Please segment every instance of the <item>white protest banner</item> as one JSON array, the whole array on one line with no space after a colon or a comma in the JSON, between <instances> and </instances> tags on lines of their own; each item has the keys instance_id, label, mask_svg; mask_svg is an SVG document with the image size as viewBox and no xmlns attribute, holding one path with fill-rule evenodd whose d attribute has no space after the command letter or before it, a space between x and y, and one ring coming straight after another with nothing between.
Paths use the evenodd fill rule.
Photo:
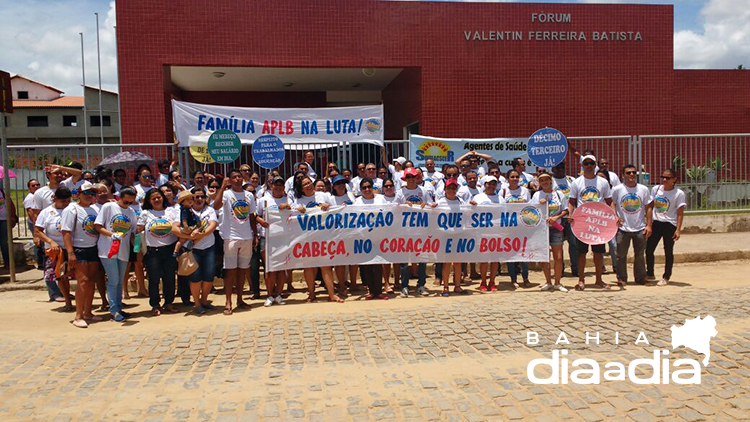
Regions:
<instances>
[{"instance_id":1,"label":"white protest banner","mask_svg":"<svg viewBox=\"0 0 750 422\"><path fill-rule=\"evenodd\" d=\"M547 204L511 204L472 206L450 209L387 204L383 205L354 205L329 208L328 212L315 207L302 214L295 210L268 210L265 217L270 226L266 232L266 262L268 271L337 265L407 263L464 262L505 262L509 261L546 262L549 258L548 226L546 222Z\"/></svg>"},{"instance_id":2,"label":"white protest banner","mask_svg":"<svg viewBox=\"0 0 750 422\"><path fill-rule=\"evenodd\" d=\"M454 164L456 160L466 153L472 151L491 156L499 165L501 172L507 172L511 167L511 160L519 157L525 160L528 166L532 165L526 152L527 138L499 138L477 139L442 138L414 135L410 136L410 159L417 166L424 166L424 162L428 159L432 159L438 169L445 163ZM480 160L480 164L485 161Z\"/></svg>"},{"instance_id":3,"label":"white protest banner","mask_svg":"<svg viewBox=\"0 0 750 422\"><path fill-rule=\"evenodd\" d=\"M180 146L187 146L199 143L205 144L214 130L225 129L235 132L240 138L243 144L251 144L258 138L265 135L277 135L285 145L317 141L337 142L342 141L371 143L382 146L384 138L382 105L370 106L292 109L274 108L253 108L209 105L172 100L174 126Z\"/></svg>"}]
</instances>

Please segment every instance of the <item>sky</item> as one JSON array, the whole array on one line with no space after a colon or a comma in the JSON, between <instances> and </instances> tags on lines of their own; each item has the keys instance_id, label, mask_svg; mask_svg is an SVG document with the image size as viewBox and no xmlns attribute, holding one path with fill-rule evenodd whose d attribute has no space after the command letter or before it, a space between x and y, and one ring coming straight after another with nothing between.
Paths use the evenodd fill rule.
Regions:
<instances>
[{"instance_id":1,"label":"sky","mask_svg":"<svg viewBox=\"0 0 750 422\"><path fill-rule=\"evenodd\" d=\"M81 54L80 33L84 33L86 83L95 87L98 83L96 44L96 23L94 13L99 13L102 85L104 89L117 91L117 71L115 29L116 22L114 0L0 0L0 68L13 74L20 74L63 90L68 95L82 95L81 82ZM674 4L674 45L675 49L674 66L679 69L732 69L741 64L750 69L750 0L628 0L576 0L588 3L629 3ZM564 1L548 0L547 3L561 3ZM514 0L518 2L533 2L529 0ZM461 1L457 0L433 0L438 1Z\"/></svg>"}]
</instances>

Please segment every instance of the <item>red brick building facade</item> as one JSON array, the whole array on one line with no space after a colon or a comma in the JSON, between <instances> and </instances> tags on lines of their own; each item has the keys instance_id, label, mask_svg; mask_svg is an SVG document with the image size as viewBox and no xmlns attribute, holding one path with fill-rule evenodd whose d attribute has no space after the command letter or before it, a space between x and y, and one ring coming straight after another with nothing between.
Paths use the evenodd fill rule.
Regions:
<instances>
[{"instance_id":1,"label":"red brick building facade","mask_svg":"<svg viewBox=\"0 0 750 422\"><path fill-rule=\"evenodd\" d=\"M171 66L287 67L304 68L401 68L401 72L382 90L387 139L402 139L404 126L419 121L420 133L444 137L525 137L541 126L556 127L569 136L749 132L750 124L750 70L673 70L673 7L666 5L398 2L366 0L283 0L265 1L243 0L129 0L117 2L118 52L123 142L157 142L172 139L170 98L221 105L287 107L319 107L328 105L325 92L238 92L184 91L172 83Z\"/></svg>"}]
</instances>

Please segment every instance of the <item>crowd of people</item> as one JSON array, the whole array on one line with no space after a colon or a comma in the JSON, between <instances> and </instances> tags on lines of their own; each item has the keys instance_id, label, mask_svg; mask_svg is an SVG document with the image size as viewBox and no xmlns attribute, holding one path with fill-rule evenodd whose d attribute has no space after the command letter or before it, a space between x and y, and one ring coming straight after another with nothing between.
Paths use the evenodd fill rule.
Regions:
<instances>
[{"instance_id":1,"label":"crowd of people","mask_svg":"<svg viewBox=\"0 0 750 422\"><path fill-rule=\"evenodd\" d=\"M224 315L231 315L236 308L250 308L243 295L248 280L253 299L262 299L261 278L265 279L265 306L282 305L286 294L294 290L291 271L262 271L265 254L265 210L294 210L302 214L315 207L326 213L333 206L398 204L449 208L508 203L547 203L551 260L542 264L545 281L540 290L568 291L560 282L564 273L563 246L567 240L571 275L579 279L574 289L584 291L588 249L592 249L597 288L610 289L603 279L605 253L608 246L619 287L628 281L627 257L631 242L636 256L633 266L635 283L655 281L654 252L661 241L666 255L665 271L657 285L666 285L671 277L674 241L679 240L686 195L676 187L677 176L671 168L663 171L660 183L651 189L638 183L637 169L628 163L618 175L610 169L606 159L597 159L592 151L572 151L581 161L582 173L576 177L569 175L564 162L547 171L538 167L532 175L521 158L514 159L510 170L503 172L491 156L472 151L439 168L428 158L423 168L400 156L383 167L370 163L357 163L354 174L330 161L321 175L314 170L315 156L311 150L304 153L304 160L294 164L294 173L285 179L277 170L269 171L265 180L246 163L224 175L195 171L187 182L168 160L158 161L155 174L149 165L138 166L131 182L125 169L85 171L79 163L46 166L46 186L36 180L28 181L29 193L23 202L38 250L37 256L51 301L65 302L64 309L76 313L72 325L83 328L103 318L93 313L94 292L98 290L102 302L100 310L109 312L113 321L122 322L131 317L122 301L130 298L129 274L134 273L138 297L148 297L152 315L180 312L175 306L176 298L198 315L216 309L209 299L215 278L223 278ZM366 299L388 299L391 294L410 297L410 279L417 278L416 295L428 295L426 263L394 263L386 265L352 265L302 269L309 301L316 301L316 282L321 282L329 301L343 302L351 290L366 292ZM479 278L479 291L497 291L500 271L504 263L512 289L530 289L528 262L479 262L475 263L435 263L435 285L442 287L441 295L468 293L461 286ZM607 245L588 245L574 237L571 227L573 212L578 205L590 201L606 202L618 215L618 235ZM198 269L186 276L177 275L178 262L190 253ZM70 285L71 276L77 281L73 297ZM4 214L8 204L0 213L2 220L15 218ZM389 163L383 148L382 163Z\"/></svg>"}]
</instances>

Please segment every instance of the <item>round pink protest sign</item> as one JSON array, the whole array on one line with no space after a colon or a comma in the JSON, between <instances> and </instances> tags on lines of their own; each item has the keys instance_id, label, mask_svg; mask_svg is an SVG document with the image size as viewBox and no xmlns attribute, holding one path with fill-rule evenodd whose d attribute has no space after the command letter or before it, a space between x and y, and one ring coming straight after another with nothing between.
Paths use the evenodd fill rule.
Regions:
<instances>
[{"instance_id":1,"label":"round pink protest sign","mask_svg":"<svg viewBox=\"0 0 750 422\"><path fill-rule=\"evenodd\" d=\"M610 206L603 202L588 202L578 207L573 214L572 230L577 239L589 245L596 245L608 243L616 234L618 229L618 219L614 211Z\"/></svg>"}]
</instances>

